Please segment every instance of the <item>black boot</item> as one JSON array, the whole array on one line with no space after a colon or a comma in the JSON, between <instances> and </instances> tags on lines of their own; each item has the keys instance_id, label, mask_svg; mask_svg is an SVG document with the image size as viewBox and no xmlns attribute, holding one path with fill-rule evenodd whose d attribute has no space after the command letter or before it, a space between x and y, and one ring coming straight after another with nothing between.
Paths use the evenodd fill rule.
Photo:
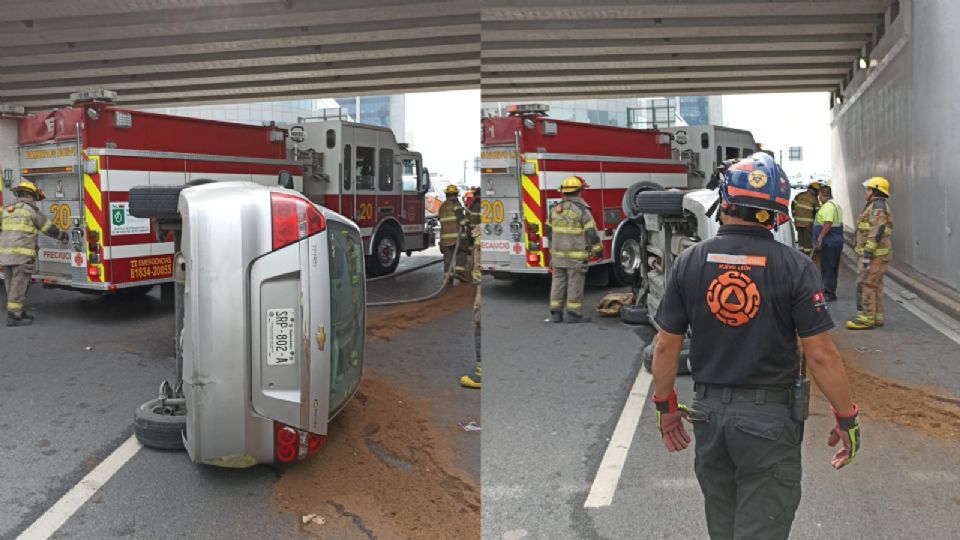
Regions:
<instances>
[{"instance_id":1,"label":"black boot","mask_svg":"<svg viewBox=\"0 0 960 540\"><path fill-rule=\"evenodd\" d=\"M584 317L582 314L574 312L567 312L566 318L566 322L573 324L585 322L589 322L591 319L588 317Z\"/></svg>"},{"instance_id":2,"label":"black boot","mask_svg":"<svg viewBox=\"0 0 960 540\"><path fill-rule=\"evenodd\" d=\"M563 313L560 311L551 311L551 322L555 323L559 323L563 322Z\"/></svg>"},{"instance_id":3,"label":"black boot","mask_svg":"<svg viewBox=\"0 0 960 540\"><path fill-rule=\"evenodd\" d=\"M34 321L35 319L34 317L25 310L24 309L21 316L22 318L30 321Z\"/></svg>"},{"instance_id":4,"label":"black boot","mask_svg":"<svg viewBox=\"0 0 960 540\"><path fill-rule=\"evenodd\" d=\"M33 320L32 318L26 318L21 315L17 315L11 312L7 312L7 317L6 326L10 327L21 326L26 326L32 324Z\"/></svg>"}]
</instances>

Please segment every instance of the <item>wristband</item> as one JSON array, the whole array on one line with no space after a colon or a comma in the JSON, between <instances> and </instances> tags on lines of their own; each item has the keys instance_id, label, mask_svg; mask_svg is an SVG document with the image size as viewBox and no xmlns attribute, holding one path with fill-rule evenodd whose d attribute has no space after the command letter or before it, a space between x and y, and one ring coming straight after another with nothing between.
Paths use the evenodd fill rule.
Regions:
<instances>
[{"instance_id":1,"label":"wristband","mask_svg":"<svg viewBox=\"0 0 960 540\"><path fill-rule=\"evenodd\" d=\"M857 405L853 403L853 413L848 416L842 416L837 412L835 408L831 408L836 419L838 424L843 430L848 431L859 426L859 409Z\"/></svg>"},{"instance_id":2,"label":"wristband","mask_svg":"<svg viewBox=\"0 0 960 540\"><path fill-rule=\"evenodd\" d=\"M678 397L675 389L671 391L670 395L664 398L660 398L654 394L652 399L653 399L657 412L662 413L670 413L678 411L680 408L678 404Z\"/></svg>"}]
</instances>

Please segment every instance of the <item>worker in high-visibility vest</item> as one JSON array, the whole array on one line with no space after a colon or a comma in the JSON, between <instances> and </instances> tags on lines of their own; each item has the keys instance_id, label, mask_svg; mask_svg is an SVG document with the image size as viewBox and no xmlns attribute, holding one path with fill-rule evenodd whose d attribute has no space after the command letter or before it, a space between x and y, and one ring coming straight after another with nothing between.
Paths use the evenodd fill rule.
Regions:
<instances>
[{"instance_id":1,"label":"worker in high-visibility vest","mask_svg":"<svg viewBox=\"0 0 960 540\"><path fill-rule=\"evenodd\" d=\"M68 233L55 226L38 207L36 203L45 198L45 194L34 183L24 180L12 189L18 198L16 202L2 209L0 220L0 266L3 270L7 295L7 326L23 326L32 324L34 317L27 312L24 304L27 291L33 274L37 269L38 237L41 232L66 244L69 238Z\"/></svg>"},{"instance_id":2,"label":"worker in high-visibility vest","mask_svg":"<svg viewBox=\"0 0 960 540\"><path fill-rule=\"evenodd\" d=\"M792 220L797 233L798 249L805 254L812 257L814 252L813 231L815 216L819 206L818 202L818 191L822 184L818 181L810 183L805 191L795 196L791 204L791 210Z\"/></svg>"},{"instance_id":3,"label":"worker in high-visibility vest","mask_svg":"<svg viewBox=\"0 0 960 540\"><path fill-rule=\"evenodd\" d=\"M439 246L444 258L444 269L445 273L453 272L454 277L464 282L468 281L466 270L469 246L469 219L459 199L459 189L451 183L444 191L447 198L438 211L438 216L440 223L440 237ZM456 256L454 261L454 253L456 249Z\"/></svg>"}]
</instances>

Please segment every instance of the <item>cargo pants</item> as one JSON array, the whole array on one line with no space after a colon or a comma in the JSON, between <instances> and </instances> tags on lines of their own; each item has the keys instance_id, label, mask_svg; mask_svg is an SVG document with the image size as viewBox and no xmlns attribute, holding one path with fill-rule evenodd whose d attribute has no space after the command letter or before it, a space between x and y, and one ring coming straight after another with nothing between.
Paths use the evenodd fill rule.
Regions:
<instances>
[{"instance_id":1,"label":"cargo pants","mask_svg":"<svg viewBox=\"0 0 960 540\"><path fill-rule=\"evenodd\" d=\"M813 226L808 226L806 227L796 227L798 247L800 251L812 257L814 252L813 245Z\"/></svg>"},{"instance_id":2,"label":"cargo pants","mask_svg":"<svg viewBox=\"0 0 960 540\"><path fill-rule=\"evenodd\" d=\"M787 539L801 498L801 448L804 424L791 418L789 403L765 402L755 390L729 388L712 396L699 387L697 396L690 408L689 417L693 424L695 439L695 470L704 498L707 527L711 540L766 540Z\"/></svg>"},{"instance_id":3,"label":"cargo pants","mask_svg":"<svg viewBox=\"0 0 960 540\"><path fill-rule=\"evenodd\" d=\"M19 317L24 313L24 302L34 269L34 263L20 265L10 266L3 267L4 271L4 276L7 298L6 308L7 312Z\"/></svg>"},{"instance_id":4,"label":"cargo pants","mask_svg":"<svg viewBox=\"0 0 960 540\"><path fill-rule=\"evenodd\" d=\"M452 266L454 276L462 281L468 281L466 271L468 259L467 252L468 248L462 240L461 245L456 254L456 260L454 260L454 252L455 246L441 246L440 249L443 256L444 273L450 272Z\"/></svg>"},{"instance_id":5,"label":"cargo pants","mask_svg":"<svg viewBox=\"0 0 960 540\"><path fill-rule=\"evenodd\" d=\"M857 305L857 321L867 323L872 325L884 323L884 309L883 298L884 294L883 283L885 272L890 260L890 256L873 257L869 265L865 265L861 256L858 268L856 299Z\"/></svg>"},{"instance_id":6,"label":"cargo pants","mask_svg":"<svg viewBox=\"0 0 960 540\"><path fill-rule=\"evenodd\" d=\"M573 267L553 267L550 300L550 312L562 312L565 307L567 312L582 316L582 305L587 269L587 264Z\"/></svg>"}]
</instances>

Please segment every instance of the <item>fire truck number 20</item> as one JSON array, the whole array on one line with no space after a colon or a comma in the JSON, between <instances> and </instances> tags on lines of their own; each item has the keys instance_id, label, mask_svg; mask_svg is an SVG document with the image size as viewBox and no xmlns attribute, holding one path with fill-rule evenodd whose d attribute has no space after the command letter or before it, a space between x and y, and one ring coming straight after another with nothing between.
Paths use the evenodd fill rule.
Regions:
<instances>
[{"instance_id":1,"label":"fire truck number 20","mask_svg":"<svg viewBox=\"0 0 960 540\"><path fill-rule=\"evenodd\" d=\"M502 223L504 219L504 206L502 201L498 200L492 202L485 200L481 202L481 207L482 223L489 223L491 222Z\"/></svg>"},{"instance_id":2,"label":"fire truck number 20","mask_svg":"<svg viewBox=\"0 0 960 540\"><path fill-rule=\"evenodd\" d=\"M372 203L361 203L359 206L359 213L358 220L368 220L373 219L373 209L374 207Z\"/></svg>"},{"instance_id":3,"label":"fire truck number 20","mask_svg":"<svg viewBox=\"0 0 960 540\"><path fill-rule=\"evenodd\" d=\"M70 225L71 210L68 204L55 204L50 206L50 210L52 217L51 222L62 230L68 229Z\"/></svg>"}]
</instances>

